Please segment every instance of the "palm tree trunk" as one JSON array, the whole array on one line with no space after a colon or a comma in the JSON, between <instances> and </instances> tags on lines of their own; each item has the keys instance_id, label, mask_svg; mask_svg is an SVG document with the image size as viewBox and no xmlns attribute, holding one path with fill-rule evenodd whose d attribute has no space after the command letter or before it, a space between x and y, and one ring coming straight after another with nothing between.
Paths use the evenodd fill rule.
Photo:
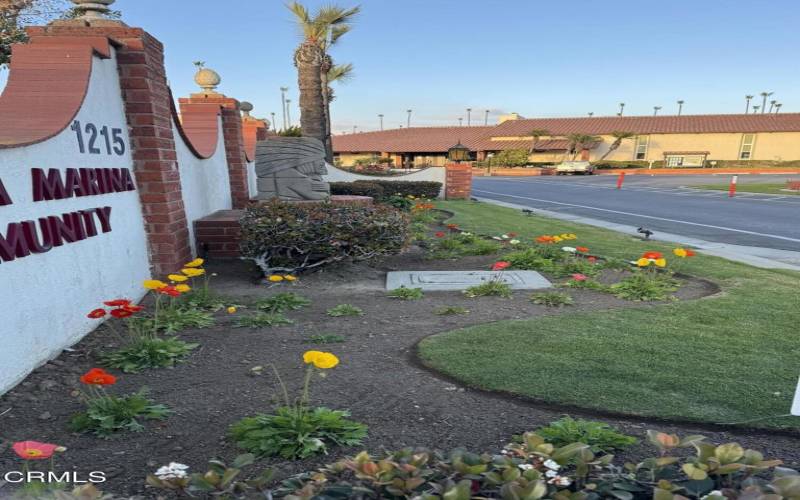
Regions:
<instances>
[{"instance_id":1,"label":"palm tree trunk","mask_svg":"<svg viewBox=\"0 0 800 500\"><path fill-rule=\"evenodd\" d=\"M602 161L603 160L607 157L621 145L621 139L617 139L611 144L609 148L602 156L598 161Z\"/></svg>"},{"instance_id":2,"label":"palm tree trunk","mask_svg":"<svg viewBox=\"0 0 800 500\"><path fill-rule=\"evenodd\" d=\"M306 41L295 51L295 64L298 69L298 83L300 96L299 105L301 112L300 122L303 136L316 138L326 145L326 127L325 110L321 72L324 54L320 47L314 41Z\"/></svg>"},{"instance_id":3,"label":"palm tree trunk","mask_svg":"<svg viewBox=\"0 0 800 500\"><path fill-rule=\"evenodd\" d=\"M331 164L333 163L333 155L331 133L331 124L328 73L333 65L331 58L327 54L323 54L322 64L320 68L320 79L324 118L324 137L323 144L325 145L326 157L326 161Z\"/></svg>"}]
</instances>

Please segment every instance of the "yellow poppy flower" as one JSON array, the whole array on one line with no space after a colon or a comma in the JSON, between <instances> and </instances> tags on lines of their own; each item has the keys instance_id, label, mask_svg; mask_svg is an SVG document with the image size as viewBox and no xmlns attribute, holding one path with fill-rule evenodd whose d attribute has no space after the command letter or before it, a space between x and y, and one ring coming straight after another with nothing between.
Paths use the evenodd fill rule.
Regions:
<instances>
[{"instance_id":1,"label":"yellow poppy flower","mask_svg":"<svg viewBox=\"0 0 800 500\"><path fill-rule=\"evenodd\" d=\"M279 282L284 281L284 277L279 275L272 275L268 277L268 280L271 282Z\"/></svg>"},{"instance_id":2,"label":"yellow poppy flower","mask_svg":"<svg viewBox=\"0 0 800 500\"><path fill-rule=\"evenodd\" d=\"M185 264L184 267L191 268L198 268L204 264L205 260L201 258L197 258L190 262Z\"/></svg>"},{"instance_id":3,"label":"yellow poppy flower","mask_svg":"<svg viewBox=\"0 0 800 500\"><path fill-rule=\"evenodd\" d=\"M655 261L655 265L662 268L666 266L666 259L662 258L660 259L656 259Z\"/></svg>"},{"instance_id":4,"label":"yellow poppy flower","mask_svg":"<svg viewBox=\"0 0 800 500\"><path fill-rule=\"evenodd\" d=\"M650 259L642 258L640 258L637 262L637 266L642 267L646 267L650 265Z\"/></svg>"},{"instance_id":5,"label":"yellow poppy flower","mask_svg":"<svg viewBox=\"0 0 800 500\"><path fill-rule=\"evenodd\" d=\"M677 248L673 250L674 255L678 256L676 257L685 258L687 255L687 253L685 249L681 248Z\"/></svg>"},{"instance_id":6,"label":"yellow poppy flower","mask_svg":"<svg viewBox=\"0 0 800 500\"><path fill-rule=\"evenodd\" d=\"M189 292L192 288L188 285L184 284L180 284L175 286L175 288L178 292L183 293Z\"/></svg>"},{"instance_id":7,"label":"yellow poppy flower","mask_svg":"<svg viewBox=\"0 0 800 500\"><path fill-rule=\"evenodd\" d=\"M296 281L297 279L295 276L291 275L284 275L283 278L287 281Z\"/></svg>"},{"instance_id":8,"label":"yellow poppy flower","mask_svg":"<svg viewBox=\"0 0 800 500\"><path fill-rule=\"evenodd\" d=\"M182 273L189 277L197 277L202 275L206 273L204 269L192 268L186 268L181 270Z\"/></svg>"},{"instance_id":9,"label":"yellow poppy flower","mask_svg":"<svg viewBox=\"0 0 800 500\"><path fill-rule=\"evenodd\" d=\"M143 282L144 289L145 288L149 290L154 290L166 287L168 285L167 284L160 280L148 279Z\"/></svg>"},{"instance_id":10,"label":"yellow poppy flower","mask_svg":"<svg viewBox=\"0 0 800 500\"><path fill-rule=\"evenodd\" d=\"M171 281L176 282L184 282L188 280L187 276L175 274L171 274L167 276Z\"/></svg>"},{"instance_id":11,"label":"yellow poppy flower","mask_svg":"<svg viewBox=\"0 0 800 500\"><path fill-rule=\"evenodd\" d=\"M559 236L553 236L552 241L557 243L563 241L563 238Z\"/></svg>"},{"instance_id":12,"label":"yellow poppy flower","mask_svg":"<svg viewBox=\"0 0 800 500\"><path fill-rule=\"evenodd\" d=\"M316 356L316 357L313 361L314 366L320 369L329 369L333 368L339 364L339 359L335 355L331 353L323 352Z\"/></svg>"},{"instance_id":13,"label":"yellow poppy flower","mask_svg":"<svg viewBox=\"0 0 800 500\"><path fill-rule=\"evenodd\" d=\"M237 308L233 306L231 306L227 308L227 312L230 314L233 314L237 312Z\"/></svg>"},{"instance_id":14,"label":"yellow poppy flower","mask_svg":"<svg viewBox=\"0 0 800 500\"><path fill-rule=\"evenodd\" d=\"M310 364L314 363L318 356L319 356L325 353L318 351L308 351L303 354L303 359L304 363L309 364Z\"/></svg>"}]
</instances>

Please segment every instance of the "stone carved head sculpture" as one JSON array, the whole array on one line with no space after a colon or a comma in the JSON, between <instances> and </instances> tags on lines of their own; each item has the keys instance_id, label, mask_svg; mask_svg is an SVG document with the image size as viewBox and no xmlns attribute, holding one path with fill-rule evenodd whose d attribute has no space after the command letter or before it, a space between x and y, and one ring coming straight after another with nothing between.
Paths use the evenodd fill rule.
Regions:
<instances>
[{"instance_id":1,"label":"stone carved head sculpture","mask_svg":"<svg viewBox=\"0 0 800 500\"><path fill-rule=\"evenodd\" d=\"M258 143L256 147L255 167L257 178L258 200L270 200L276 198L287 201L322 200L329 198L330 192L329 184L322 179L327 174L324 145L318 139L306 137L271 137Z\"/></svg>"}]
</instances>

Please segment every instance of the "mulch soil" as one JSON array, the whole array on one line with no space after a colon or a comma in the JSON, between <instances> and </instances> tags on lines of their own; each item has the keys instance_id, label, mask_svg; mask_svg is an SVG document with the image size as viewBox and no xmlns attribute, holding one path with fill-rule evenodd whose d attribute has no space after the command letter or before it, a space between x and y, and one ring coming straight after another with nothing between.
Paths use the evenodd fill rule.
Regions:
<instances>
[{"instance_id":1,"label":"mulch soil","mask_svg":"<svg viewBox=\"0 0 800 500\"><path fill-rule=\"evenodd\" d=\"M419 248L372 264L342 264L301 278L299 282L269 286L254 280L254 268L242 262L209 263L208 271L217 273L212 287L241 306L278 292L293 291L313 301L310 306L287 314L295 324L263 329L233 328L238 316L255 313L252 308L241 307L235 315L219 312L214 327L180 332L180 338L202 344L185 363L171 369L152 370L138 374L121 374L113 393L130 393L146 385L154 402L167 404L175 413L163 422L147 422L145 433L126 433L110 440L70 433L66 428L69 417L83 407L73 394L81 374L96 364L97 355L117 346L116 340L103 326L56 359L39 368L0 400L0 471L20 470L20 463L9 447L13 441L35 440L60 444L69 449L57 459L58 470L105 471L109 479L102 489L116 494L155 497L158 493L145 487L144 476L172 460L190 465L192 471L205 471L208 458L230 459L241 452L225 437L230 425L243 417L270 411L276 401L276 381L269 368L255 376L250 368L274 364L292 390L299 390L304 369L300 356L308 349L333 351L343 361L323 379L316 379L312 386L312 404L351 411L353 419L369 425L369 435L361 448L331 450L329 455L294 462L269 457L258 464L275 468L279 477L311 469L366 448L372 452L416 445L443 450L462 447L477 451L498 451L512 436L547 424L566 414L608 422L641 439L650 428L683 435L704 434L713 442L736 441L796 468L800 460L800 434L741 428L723 428L700 424L665 422L559 407L506 395L494 394L462 386L425 368L416 360L415 345L425 337L463 327L495 321L623 307L654 307L648 304L626 302L604 293L569 289L575 306L557 309L531 304L528 291L516 291L510 300L491 297L470 299L457 292L427 292L423 300L407 301L388 298L384 289L387 270L464 270L487 269L497 256L469 257L455 261L426 259ZM715 284L687 277L677 295L682 300L694 300L719 292ZM363 317L330 318L325 311L344 302L364 309ZM306 342L314 334L340 334L346 342L321 346ZM642 443L622 454L633 461L653 453L653 448ZM433 312L444 305L468 308L470 314L442 317Z\"/></svg>"}]
</instances>

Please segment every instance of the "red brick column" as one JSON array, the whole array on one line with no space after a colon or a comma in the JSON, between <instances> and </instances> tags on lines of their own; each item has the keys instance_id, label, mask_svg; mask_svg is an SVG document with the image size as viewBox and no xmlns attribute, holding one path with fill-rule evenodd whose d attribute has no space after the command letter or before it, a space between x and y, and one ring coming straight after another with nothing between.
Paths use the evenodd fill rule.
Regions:
<instances>
[{"instance_id":1,"label":"red brick column","mask_svg":"<svg viewBox=\"0 0 800 500\"><path fill-rule=\"evenodd\" d=\"M122 92L130 134L134 170L143 211L145 227L148 236L154 277L178 270L182 264L191 259L188 225L183 202L172 125L172 101L166 78L163 45L155 38L140 28L131 28L119 23L97 26L86 26L82 23L65 23L28 29L31 38L56 36L60 38L59 43L65 43L66 37L108 37L120 44L117 53Z\"/></svg>"},{"instance_id":2,"label":"red brick column","mask_svg":"<svg viewBox=\"0 0 800 500\"><path fill-rule=\"evenodd\" d=\"M242 126L245 148L246 156L249 161L255 161L255 151L257 142L265 140L268 137L269 133L266 122L252 117L242 117Z\"/></svg>"},{"instance_id":3,"label":"red brick column","mask_svg":"<svg viewBox=\"0 0 800 500\"><path fill-rule=\"evenodd\" d=\"M446 175L445 196L447 200L460 199L470 199L471 195L472 179L472 170L471 165L466 163L462 164L451 163L446 165Z\"/></svg>"},{"instance_id":4,"label":"red brick column","mask_svg":"<svg viewBox=\"0 0 800 500\"><path fill-rule=\"evenodd\" d=\"M193 94L188 98L179 99L181 115L194 113L211 112L213 108L208 104L218 104L221 109L220 114L222 121L222 125L232 198L232 204L234 209L244 208L249 201L249 193L247 175L247 158L246 158L241 116L239 110L240 103L235 99L227 97L221 94Z\"/></svg>"}]
</instances>

